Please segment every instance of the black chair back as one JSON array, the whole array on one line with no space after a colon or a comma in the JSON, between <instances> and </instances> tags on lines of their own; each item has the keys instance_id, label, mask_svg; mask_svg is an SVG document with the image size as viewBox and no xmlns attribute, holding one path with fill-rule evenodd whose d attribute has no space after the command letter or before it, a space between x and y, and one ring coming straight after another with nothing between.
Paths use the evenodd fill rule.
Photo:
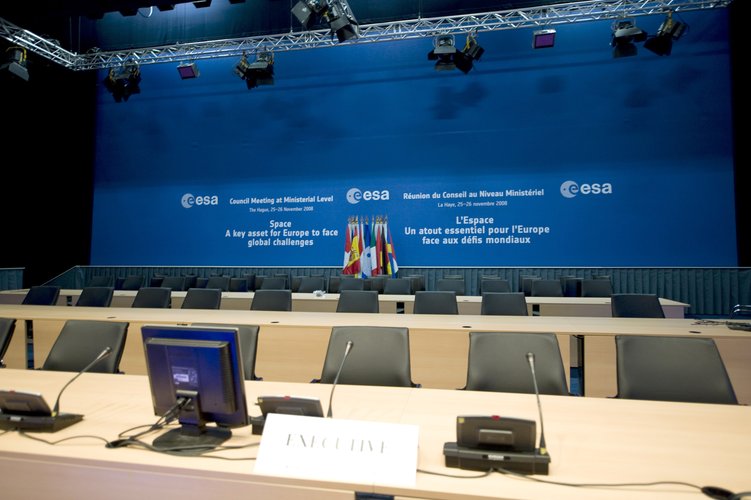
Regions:
<instances>
[{"instance_id":1,"label":"black chair back","mask_svg":"<svg viewBox=\"0 0 751 500\"><path fill-rule=\"evenodd\" d=\"M338 299L336 312L344 312L375 313L379 313L379 295L377 291L373 290L342 290Z\"/></svg>"},{"instance_id":2,"label":"black chair back","mask_svg":"<svg viewBox=\"0 0 751 500\"><path fill-rule=\"evenodd\" d=\"M455 291L420 291L415 293L413 313L416 314L458 314L458 305Z\"/></svg>"},{"instance_id":3,"label":"black chair back","mask_svg":"<svg viewBox=\"0 0 751 500\"><path fill-rule=\"evenodd\" d=\"M142 287L137 292L131 307L136 308L171 308L171 297L172 289L165 287Z\"/></svg>"},{"instance_id":4,"label":"black chair back","mask_svg":"<svg viewBox=\"0 0 751 500\"><path fill-rule=\"evenodd\" d=\"M59 298L61 287L48 285L31 286L21 303L25 305L56 305Z\"/></svg>"},{"instance_id":5,"label":"black chair back","mask_svg":"<svg viewBox=\"0 0 751 500\"><path fill-rule=\"evenodd\" d=\"M654 294L613 294L611 297L611 309L613 317L636 318L664 318L665 316L658 296Z\"/></svg>"},{"instance_id":6,"label":"black chair back","mask_svg":"<svg viewBox=\"0 0 751 500\"><path fill-rule=\"evenodd\" d=\"M85 287L83 288L75 305L77 306L94 307L110 307L114 294L114 287L102 287Z\"/></svg>"},{"instance_id":7,"label":"black chair back","mask_svg":"<svg viewBox=\"0 0 751 500\"><path fill-rule=\"evenodd\" d=\"M467 381L464 389L468 390L525 393L534 393L534 381L527 356L530 352L534 354L534 365L538 388L540 394L569 395L564 367L557 338L554 333L527 333L484 331L474 331L469 334L469 348Z\"/></svg>"},{"instance_id":8,"label":"black chair back","mask_svg":"<svg viewBox=\"0 0 751 500\"><path fill-rule=\"evenodd\" d=\"M181 309L220 309L222 297L222 290L218 288L192 288L187 290L185 297L181 305Z\"/></svg>"},{"instance_id":9,"label":"black chair back","mask_svg":"<svg viewBox=\"0 0 751 500\"><path fill-rule=\"evenodd\" d=\"M15 328L16 322L16 318L0 318L0 368L5 367L3 360L11 341Z\"/></svg>"},{"instance_id":10,"label":"black chair back","mask_svg":"<svg viewBox=\"0 0 751 500\"><path fill-rule=\"evenodd\" d=\"M525 316L529 315L529 313L525 295L521 292L486 292L482 294L481 305L481 315L502 315Z\"/></svg>"},{"instance_id":11,"label":"black chair back","mask_svg":"<svg viewBox=\"0 0 751 500\"><path fill-rule=\"evenodd\" d=\"M250 306L250 310L281 311L292 311L292 293L290 290L272 289L261 289L255 291Z\"/></svg>"},{"instance_id":12,"label":"black chair back","mask_svg":"<svg viewBox=\"0 0 751 500\"><path fill-rule=\"evenodd\" d=\"M79 372L88 365L107 347L112 350L111 354L100 361L88 370L91 372L110 373L118 373L120 362L125 345L129 324L128 322L101 321L95 320L67 320L64 325L41 368L45 370Z\"/></svg>"},{"instance_id":13,"label":"black chair back","mask_svg":"<svg viewBox=\"0 0 751 500\"><path fill-rule=\"evenodd\" d=\"M737 404L737 399L725 367L714 340L709 338L620 335L615 337L618 398L686 402L726 404Z\"/></svg>"}]
</instances>

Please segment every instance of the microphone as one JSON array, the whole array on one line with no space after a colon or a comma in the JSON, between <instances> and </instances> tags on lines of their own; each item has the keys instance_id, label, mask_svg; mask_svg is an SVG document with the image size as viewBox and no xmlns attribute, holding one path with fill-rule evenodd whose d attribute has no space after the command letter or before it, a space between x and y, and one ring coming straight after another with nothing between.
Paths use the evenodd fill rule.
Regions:
<instances>
[{"instance_id":1,"label":"microphone","mask_svg":"<svg viewBox=\"0 0 751 500\"><path fill-rule=\"evenodd\" d=\"M348 339L345 349L343 357L333 382L330 395L329 404L327 414L327 418L332 418L332 404L334 391L347 358L353 346L353 341Z\"/></svg>"},{"instance_id":2,"label":"microphone","mask_svg":"<svg viewBox=\"0 0 751 500\"><path fill-rule=\"evenodd\" d=\"M59 406L60 398L64 390L74 381L81 375L89 370L96 364L103 359L108 356L112 353L111 347L107 346L103 350L95 359L80 371L69 381L65 385L59 392L54 406L52 412L52 417L56 417L59 413Z\"/></svg>"},{"instance_id":3,"label":"microphone","mask_svg":"<svg viewBox=\"0 0 751 500\"><path fill-rule=\"evenodd\" d=\"M537 403L541 430L539 447L541 455L547 455L547 451L544 432L543 418L536 375L535 370L535 354L529 351L526 355L528 363L529 364L532 376Z\"/></svg>"}]
</instances>

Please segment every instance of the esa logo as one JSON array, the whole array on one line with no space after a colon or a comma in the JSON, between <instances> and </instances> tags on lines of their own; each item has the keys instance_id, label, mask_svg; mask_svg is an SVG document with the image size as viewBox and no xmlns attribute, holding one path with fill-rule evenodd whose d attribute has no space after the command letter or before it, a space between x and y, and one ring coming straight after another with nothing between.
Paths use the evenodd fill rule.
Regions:
<instances>
[{"instance_id":1,"label":"esa logo","mask_svg":"<svg viewBox=\"0 0 751 500\"><path fill-rule=\"evenodd\" d=\"M370 190L362 191L357 188L350 188L346 195L346 200L351 204L356 204L362 201L369 201L390 200L390 192L387 190Z\"/></svg>"},{"instance_id":2,"label":"esa logo","mask_svg":"<svg viewBox=\"0 0 751 500\"><path fill-rule=\"evenodd\" d=\"M561 195L567 198L573 198L579 194L585 195L612 194L612 185L609 183L584 183L580 184L574 181L569 180L562 183L560 189Z\"/></svg>"},{"instance_id":3,"label":"esa logo","mask_svg":"<svg viewBox=\"0 0 751 500\"><path fill-rule=\"evenodd\" d=\"M195 196L190 193L185 193L181 199L181 203L184 208L190 208L196 205L218 205L218 196L214 195L209 195Z\"/></svg>"}]
</instances>

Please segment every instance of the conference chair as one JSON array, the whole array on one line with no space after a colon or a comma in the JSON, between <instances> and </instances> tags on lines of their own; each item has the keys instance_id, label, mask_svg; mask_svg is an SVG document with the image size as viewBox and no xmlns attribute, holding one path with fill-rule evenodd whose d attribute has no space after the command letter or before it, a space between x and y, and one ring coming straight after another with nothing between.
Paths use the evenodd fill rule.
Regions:
<instances>
[{"instance_id":1,"label":"conference chair","mask_svg":"<svg viewBox=\"0 0 751 500\"><path fill-rule=\"evenodd\" d=\"M257 325L204 323L194 323L193 326L206 326L233 327L238 329L240 344L240 351L243 363L245 381L246 380L260 381L264 379L255 373L258 345L258 339L260 327Z\"/></svg>"},{"instance_id":2,"label":"conference chair","mask_svg":"<svg viewBox=\"0 0 751 500\"><path fill-rule=\"evenodd\" d=\"M287 286L287 282L286 278L274 276L275 277L264 277L260 285L259 290L289 290Z\"/></svg>"},{"instance_id":3,"label":"conference chair","mask_svg":"<svg viewBox=\"0 0 751 500\"><path fill-rule=\"evenodd\" d=\"M114 294L114 287L102 286L100 287L84 287L81 292L75 306L94 307L110 307Z\"/></svg>"},{"instance_id":4,"label":"conference chair","mask_svg":"<svg viewBox=\"0 0 751 500\"><path fill-rule=\"evenodd\" d=\"M416 274L412 275L405 276L410 281L411 285L411 290L408 294L413 294L417 291L422 291L426 290L425 281L425 276L422 274Z\"/></svg>"},{"instance_id":5,"label":"conference chair","mask_svg":"<svg viewBox=\"0 0 751 500\"><path fill-rule=\"evenodd\" d=\"M341 365L347 343L352 340L352 348L343 366L338 380L339 384L408 387L420 387L420 384L414 383L411 378L409 334L408 328L398 327L366 326L337 326L332 328L324 361L321 377L311 382L332 384Z\"/></svg>"},{"instance_id":6,"label":"conference chair","mask_svg":"<svg viewBox=\"0 0 751 500\"><path fill-rule=\"evenodd\" d=\"M242 277L246 278L248 285L248 291L255 291L256 287L256 275L253 273L247 273L242 275Z\"/></svg>"},{"instance_id":7,"label":"conference chair","mask_svg":"<svg viewBox=\"0 0 751 500\"><path fill-rule=\"evenodd\" d=\"M218 289L222 291L229 291L230 281L230 276L210 276L207 282L205 288L210 289Z\"/></svg>"},{"instance_id":8,"label":"conference chair","mask_svg":"<svg viewBox=\"0 0 751 500\"><path fill-rule=\"evenodd\" d=\"M706 338L628 335L616 335L615 340L616 346L617 398L685 402L728 404L737 404L737 399L724 364L713 339Z\"/></svg>"},{"instance_id":9,"label":"conference chair","mask_svg":"<svg viewBox=\"0 0 751 500\"><path fill-rule=\"evenodd\" d=\"M480 283L480 295L486 292L511 293L511 289L509 281L504 279L496 278L491 279L483 278Z\"/></svg>"},{"instance_id":10,"label":"conference chair","mask_svg":"<svg viewBox=\"0 0 751 500\"><path fill-rule=\"evenodd\" d=\"M364 290L364 283L362 279L358 278L345 278L340 281L339 287L339 291L350 290Z\"/></svg>"},{"instance_id":11,"label":"conference chair","mask_svg":"<svg viewBox=\"0 0 751 500\"><path fill-rule=\"evenodd\" d=\"M255 291L250 306L250 310L277 311L292 311L292 293L290 290L270 289L261 289Z\"/></svg>"},{"instance_id":12,"label":"conference chair","mask_svg":"<svg viewBox=\"0 0 751 500\"><path fill-rule=\"evenodd\" d=\"M171 297L172 289L165 287L142 287L137 292L131 307L136 308L171 308Z\"/></svg>"},{"instance_id":13,"label":"conference chair","mask_svg":"<svg viewBox=\"0 0 751 500\"><path fill-rule=\"evenodd\" d=\"M563 292L560 280L556 279L538 279L536 280L532 280L531 285L531 296L542 297L563 297Z\"/></svg>"},{"instance_id":14,"label":"conference chair","mask_svg":"<svg viewBox=\"0 0 751 500\"><path fill-rule=\"evenodd\" d=\"M130 275L125 277L119 289L124 290L139 290L144 284L144 275Z\"/></svg>"},{"instance_id":15,"label":"conference chair","mask_svg":"<svg viewBox=\"0 0 751 500\"><path fill-rule=\"evenodd\" d=\"M563 296L568 297L578 297L582 295L582 287L583 279L578 277L572 276L563 276L559 279L561 279L562 288L563 292Z\"/></svg>"},{"instance_id":16,"label":"conference chair","mask_svg":"<svg viewBox=\"0 0 751 500\"><path fill-rule=\"evenodd\" d=\"M305 276L291 276L290 287L291 291L294 293L298 293L299 291L300 286L304 277Z\"/></svg>"},{"instance_id":17,"label":"conference chair","mask_svg":"<svg viewBox=\"0 0 751 500\"><path fill-rule=\"evenodd\" d=\"M156 275L149 279L149 286L154 287L161 287L164 279L164 276Z\"/></svg>"},{"instance_id":18,"label":"conference chair","mask_svg":"<svg viewBox=\"0 0 751 500\"><path fill-rule=\"evenodd\" d=\"M379 295L377 291L373 290L341 290L337 304L336 312L342 312L379 313Z\"/></svg>"},{"instance_id":19,"label":"conference chair","mask_svg":"<svg viewBox=\"0 0 751 500\"><path fill-rule=\"evenodd\" d=\"M340 289L341 277L339 276L331 276L328 280L328 284L327 289L329 293L339 293Z\"/></svg>"},{"instance_id":20,"label":"conference chair","mask_svg":"<svg viewBox=\"0 0 751 500\"><path fill-rule=\"evenodd\" d=\"M380 294L384 294L384 289L385 283L388 277L384 276L373 276L367 280L370 282L370 290L376 291Z\"/></svg>"},{"instance_id":21,"label":"conference chair","mask_svg":"<svg viewBox=\"0 0 751 500\"><path fill-rule=\"evenodd\" d=\"M384 286L383 293L389 295L411 295L413 291L411 279L407 278L390 278L385 281Z\"/></svg>"},{"instance_id":22,"label":"conference chair","mask_svg":"<svg viewBox=\"0 0 751 500\"><path fill-rule=\"evenodd\" d=\"M659 298L656 294L613 294L611 297L611 309L613 317L630 318L665 318L664 312L660 303Z\"/></svg>"},{"instance_id":23,"label":"conference chair","mask_svg":"<svg viewBox=\"0 0 751 500\"><path fill-rule=\"evenodd\" d=\"M194 288L206 288L209 278L203 277L198 277L197 276L196 281Z\"/></svg>"},{"instance_id":24,"label":"conference chair","mask_svg":"<svg viewBox=\"0 0 751 500\"><path fill-rule=\"evenodd\" d=\"M534 281L542 279L542 278L538 276L526 275L521 275L520 278L520 291L524 293L526 297L527 296L531 296L532 290L532 284Z\"/></svg>"},{"instance_id":25,"label":"conference chair","mask_svg":"<svg viewBox=\"0 0 751 500\"><path fill-rule=\"evenodd\" d=\"M325 278L320 276L316 277L308 276L304 276L301 280L298 289L298 293L311 293L315 291L321 291L325 290Z\"/></svg>"},{"instance_id":26,"label":"conference chair","mask_svg":"<svg viewBox=\"0 0 751 500\"><path fill-rule=\"evenodd\" d=\"M95 275L90 278L86 286L115 286L115 281L114 276L108 275Z\"/></svg>"},{"instance_id":27,"label":"conference chair","mask_svg":"<svg viewBox=\"0 0 751 500\"><path fill-rule=\"evenodd\" d=\"M502 315L525 316L529 315L528 308L525 295L521 292L486 292L482 294L481 305L481 315Z\"/></svg>"},{"instance_id":28,"label":"conference chair","mask_svg":"<svg viewBox=\"0 0 751 500\"><path fill-rule=\"evenodd\" d=\"M128 331L129 323L125 322L90 320L67 320L52 347L41 368L45 370L79 372L93 361L107 346L112 350L111 354L101 360L91 368L89 372L112 373L120 373L119 366L124 349Z\"/></svg>"},{"instance_id":29,"label":"conference chair","mask_svg":"<svg viewBox=\"0 0 751 500\"><path fill-rule=\"evenodd\" d=\"M243 277L229 277L228 291L233 292L249 292L248 282L247 278ZM207 288L210 288L207 280Z\"/></svg>"},{"instance_id":30,"label":"conference chair","mask_svg":"<svg viewBox=\"0 0 751 500\"><path fill-rule=\"evenodd\" d=\"M4 368L3 358L10 344L15 328L16 322L16 318L0 318L0 368Z\"/></svg>"},{"instance_id":31,"label":"conference chair","mask_svg":"<svg viewBox=\"0 0 751 500\"><path fill-rule=\"evenodd\" d=\"M415 314L458 314L458 306L455 291L420 291L415 293L413 312Z\"/></svg>"},{"instance_id":32,"label":"conference chair","mask_svg":"<svg viewBox=\"0 0 751 500\"><path fill-rule=\"evenodd\" d=\"M436 283L436 291L454 291L458 295L466 295L465 280L462 278L445 278L439 279Z\"/></svg>"},{"instance_id":33,"label":"conference chair","mask_svg":"<svg viewBox=\"0 0 751 500\"><path fill-rule=\"evenodd\" d=\"M581 297L611 297L613 293L612 283L608 280L600 279L586 279L582 281L581 288Z\"/></svg>"},{"instance_id":34,"label":"conference chair","mask_svg":"<svg viewBox=\"0 0 751 500\"><path fill-rule=\"evenodd\" d=\"M167 287L175 291L185 291L186 289L185 285L186 279L182 276L165 276L162 281L158 286Z\"/></svg>"},{"instance_id":35,"label":"conference chair","mask_svg":"<svg viewBox=\"0 0 751 500\"><path fill-rule=\"evenodd\" d=\"M181 305L181 309L220 309L222 297L222 290L218 288L192 288L187 290L185 297Z\"/></svg>"},{"instance_id":36,"label":"conference chair","mask_svg":"<svg viewBox=\"0 0 751 500\"><path fill-rule=\"evenodd\" d=\"M59 286L45 285L39 285L35 286L31 286L23 299L22 304L27 305L56 305L58 301L61 289Z\"/></svg>"},{"instance_id":37,"label":"conference chair","mask_svg":"<svg viewBox=\"0 0 751 500\"><path fill-rule=\"evenodd\" d=\"M538 388L540 394L569 395L564 367L557 338L554 333L526 333L491 331L471 331L469 335L469 348L467 378L464 390L524 393L534 393L534 381L527 353L534 353L534 367Z\"/></svg>"},{"instance_id":38,"label":"conference chair","mask_svg":"<svg viewBox=\"0 0 751 500\"><path fill-rule=\"evenodd\" d=\"M184 285L186 290L197 287L198 276L194 274L187 274L184 276L185 280L185 281Z\"/></svg>"}]
</instances>

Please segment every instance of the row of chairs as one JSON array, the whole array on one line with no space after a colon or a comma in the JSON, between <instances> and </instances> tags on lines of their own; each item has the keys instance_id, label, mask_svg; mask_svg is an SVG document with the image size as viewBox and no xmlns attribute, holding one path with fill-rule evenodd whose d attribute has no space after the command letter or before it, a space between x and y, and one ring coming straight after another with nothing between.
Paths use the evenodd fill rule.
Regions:
<instances>
[{"instance_id":1,"label":"row of chairs","mask_svg":"<svg viewBox=\"0 0 751 500\"><path fill-rule=\"evenodd\" d=\"M658 297L653 294L611 294L611 308L613 317L665 317ZM526 296L521 292L485 292L481 301L481 315L528 315ZM414 294L414 314L459 314L456 291L419 291ZM379 312L379 299L377 290L341 290L337 308L337 312ZM251 310L292 311L292 291L284 289L262 289L255 292L251 305ZM187 291L181 309L220 309L223 291L217 288L192 288ZM171 289L164 287L142 287L136 294L132 307L145 308L171 308ZM115 289L111 287L84 287L75 306L110 307ZM31 288L23 300L23 304L52 305L58 302L60 288L55 286L37 286Z\"/></svg>"},{"instance_id":2,"label":"row of chairs","mask_svg":"<svg viewBox=\"0 0 751 500\"><path fill-rule=\"evenodd\" d=\"M618 398L726 404L737 404L737 399L714 340L705 338L620 335L615 337ZM469 333L469 350L467 376L463 390L534 393L534 386L527 354L533 352L538 390L541 394L570 395L558 342L554 333L537 334L490 331L474 331ZM412 380L408 328L372 326L339 326L332 328L320 378L311 382L332 383L341 365L346 344L351 340L354 346L347 364L341 368L339 384L411 387L422 387ZM90 320L67 320L40 369L79 372L106 347L111 347L112 354L90 369L95 372L120 373L119 367L130 323ZM231 325L238 327L246 380L262 380L255 371L259 327L255 325ZM0 347L7 344L15 326L15 319L0 318Z\"/></svg>"}]
</instances>

